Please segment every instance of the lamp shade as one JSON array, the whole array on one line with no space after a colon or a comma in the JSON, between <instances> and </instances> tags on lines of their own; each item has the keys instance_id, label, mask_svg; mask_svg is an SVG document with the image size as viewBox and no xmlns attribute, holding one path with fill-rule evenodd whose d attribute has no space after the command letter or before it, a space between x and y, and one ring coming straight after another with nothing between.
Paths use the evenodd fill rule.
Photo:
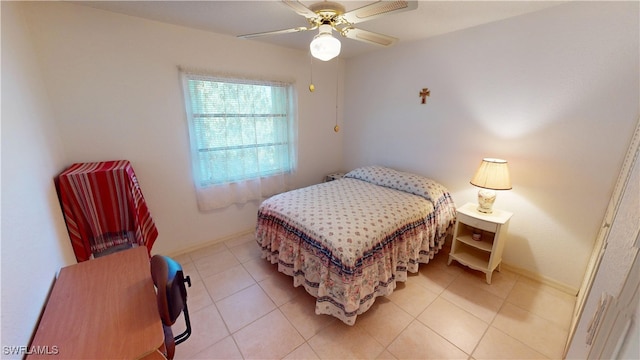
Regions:
<instances>
[{"instance_id":1,"label":"lamp shade","mask_svg":"<svg viewBox=\"0 0 640 360\"><path fill-rule=\"evenodd\" d=\"M481 188L495 190L510 190L512 187L508 168L506 160L491 158L484 158L470 182L473 185Z\"/></svg>"},{"instance_id":2,"label":"lamp shade","mask_svg":"<svg viewBox=\"0 0 640 360\"><path fill-rule=\"evenodd\" d=\"M331 25L322 24L324 25L320 25L319 34L314 37L310 44L310 51L313 57L323 61L327 61L332 59L339 55L341 48L341 44L339 40L331 35L332 30Z\"/></svg>"}]
</instances>

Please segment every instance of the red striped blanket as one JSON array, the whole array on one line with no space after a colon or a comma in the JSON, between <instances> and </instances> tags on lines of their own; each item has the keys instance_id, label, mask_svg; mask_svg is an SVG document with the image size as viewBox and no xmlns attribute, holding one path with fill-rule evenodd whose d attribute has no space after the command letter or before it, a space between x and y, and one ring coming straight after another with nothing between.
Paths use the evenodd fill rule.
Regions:
<instances>
[{"instance_id":1,"label":"red striped blanket","mask_svg":"<svg viewBox=\"0 0 640 360\"><path fill-rule=\"evenodd\" d=\"M128 243L147 247L149 253L158 234L157 229L150 214L134 171L128 160L73 164L56 178L57 189L72 246L78 262L88 260L92 254L101 252L112 247Z\"/></svg>"}]
</instances>

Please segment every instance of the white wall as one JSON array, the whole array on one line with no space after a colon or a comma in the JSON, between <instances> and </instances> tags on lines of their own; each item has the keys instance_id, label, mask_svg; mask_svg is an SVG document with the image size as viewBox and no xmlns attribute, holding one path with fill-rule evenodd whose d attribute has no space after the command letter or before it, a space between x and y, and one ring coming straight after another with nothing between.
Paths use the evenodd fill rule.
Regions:
<instances>
[{"instance_id":1,"label":"white wall","mask_svg":"<svg viewBox=\"0 0 640 360\"><path fill-rule=\"evenodd\" d=\"M2 60L2 123L1 146L2 166L1 217L1 265L2 305L1 346L23 346L28 344L48 292L58 269L75 261L66 233L52 178L64 167L62 146L55 126L49 101L44 87L26 25L19 7L16 3L1 2ZM3 349L3 358L7 357Z\"/></svg>"},{"instance_id":2,"label":"white wall","mask_svg":"<svg viewBox=\"0 0 640 360\"><path fill-rule=\"evenodd\" d=\"M625 153L639 110L639 2L577 2L419 42L407 43L347 61L344 154L345 168L376 163L425 174L439 180L451 190L457 205L475 201L477 189L468 184L482 157L499 157L509 160L514 190L499 193L495 206L515 213L510 226L510 235L503 258L505 263L573 289L579 288L589 256ZM426 105L420 105L419 90L426 86L432 91Z\"/></svg>"},{"instance_id":3,"label":"white wall","mask_svg":"<svg viewBox=\"0 0 640 360\"><path fill-rule=\"evenodd\" d=\"M178 66L217 72L295 81L299 99L299 166L294 186L298 187L320 182L325 174L338 170L342 159L342 133L334 133L336 63L322 64L314 62L315 93L309 93L309 59L306 53L259 43L161 23L66 3L33 3L28 4L28 15L46 84L49 90L58 127L65 145L67 163L125 158L132 162L159 233L153 253L173 253L255 228L257 204L251 203L208 213L198 212L190 168L188 135Z\"/></svg>"}]
</instances>

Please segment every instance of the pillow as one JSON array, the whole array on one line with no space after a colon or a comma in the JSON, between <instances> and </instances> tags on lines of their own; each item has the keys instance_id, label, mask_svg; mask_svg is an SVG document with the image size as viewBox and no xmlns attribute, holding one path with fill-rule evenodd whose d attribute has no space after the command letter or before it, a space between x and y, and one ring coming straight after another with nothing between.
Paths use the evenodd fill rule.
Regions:
<instances>
[{"instance_id":1,"label":"pillow","mask_svg":"<svg viewBox=\"0 0 640 360\"><path fill-rule=\"evenodd\" d=\"M394 187L391 185L395 182L394 178L398 171L389 168L378 166L368 166L364 167L358 168L347 173L344 177L357 179L369 182L381 186Z\"/></svg>"},{"instance_id":2,"label":"pillow","mask_svg":"<svg viewBox=\"0 0 640 360\"><path fill-rule=\"evenodd\" d=\"M358 168L346 174L345 177L357 179L369 182L380 186L384 186L402 191L423 197L435 204L441 197L445 195L448 191L445 187L433 180L426 177L410 173L397 171L392 169L380 166L368 166L366 167Z\"/></svg>"}]
</instances>

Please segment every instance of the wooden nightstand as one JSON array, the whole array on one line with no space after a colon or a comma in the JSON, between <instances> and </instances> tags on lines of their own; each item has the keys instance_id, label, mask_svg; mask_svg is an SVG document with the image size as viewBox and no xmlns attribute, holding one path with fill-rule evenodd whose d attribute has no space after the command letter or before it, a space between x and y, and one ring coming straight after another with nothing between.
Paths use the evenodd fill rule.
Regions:
<instances>
[{"instance_id":1,"label":"wooden nightstand","mask_svg":"<svg viewBox=\"0 0 640 360\"><path fill-rule=\"evenodd\" d=\"M454 260L473 269L485 272L487 284L491 284L492 273L496 268L499 272L502 259L502 255L506 239L509 221L513 214L505 211L494 209L492 214L485 214L477 211L477 204L468 203L457 209L457 215L450 254L449 253L448 266ZM474 233L481 235L478 241L474 239Z\"/></svg>"}]
</instances>

